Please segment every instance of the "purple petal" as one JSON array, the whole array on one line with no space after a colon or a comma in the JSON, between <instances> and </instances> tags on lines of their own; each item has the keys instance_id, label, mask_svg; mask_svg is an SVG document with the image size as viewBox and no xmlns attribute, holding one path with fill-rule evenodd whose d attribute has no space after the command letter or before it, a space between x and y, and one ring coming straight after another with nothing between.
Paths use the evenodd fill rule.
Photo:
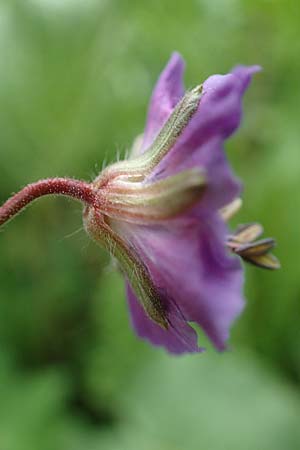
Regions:
<instances>
[{"instance_id":1,"label":"purple petal","mask_svg":"<svg viewBox=\"0 0 300 450\"><path fill-rule=\"evenodd\" d=\"M241 89L243 93L246 90L248 86L251 81L252 75L262 70L260 66L259 65L247 66L239 65L234 68L233 69L231 73L240 78L241 82Z\"/></svg>"},{"instance_id":2,"label":"purple petal","mask_svg":"<svg viewBox=\"0 0 300 450\"><path fill-rule=\"evenodd\" d=\"M166 157L169 161L169 165L165 166L164 162L158 166L163 170L159 172L159 168L153 172L145 182L147 183L161 179L187 169L198 167L205 169L207 185L206 190L199 204L196 208L201 214L219 209L233 200L241 194L241 183L234 174L227 160L226 154L223 147L223 142L221 138L216 136L203 143L200 149L190 153L190 155L186 160L182 158L179 152L173 154L170 158ZM183 147L182 151L186 151Z\"/></svg>"},{"instance_id":3,"label":"purple petal","mask_svg":"<svg viewBox=\"0 0 300 450\"><path fill-rule=\"evenodd\" d=\"M161 74L153 91L150 103L142 147L143 151L149 147L153 141L174 108L184 93L184 89L182 79L184 68L184 62L181 56L175 52L172 55L167 65Z\"/></svg>"},{"instance_id":4,"label":"purple petal","mask_svg":"<svg viewBox=\"0 0 300 450\"><path fill-rule=\"evenodd\" d=\"M251 79L252 74L259 70L258 66L247 67L239 66L232 71L232 73L225 75L213 75L206 80L203 85L203 94L197 111L182 134L179 138L174 146L157 166L151 175L151 179L163 178L188 168L197 166L206 168L208 157L207 152L211 151L219 153L224 140L230 136L236 129L239 125L242 114L242 100L243 94ZM228 180L229 184L237 184L232 174L230 181L228 177L230 170L224 157L223 162L224 175ZM210 160L215 160L212 154ZM208 169L213 174L213 168Z\"/></svg>"},{"instance_id":5,"label":"purple petal","mask_svg":"<svg viewBox=\"0 0 300 450\"><path fill-rule=\"evenodd\" d=\"M218 212L220 208L234 199L240 193L240 184L234 176L228 163L223 148L224 141L238 128L242 114L242 97L251 80L252 75L259 70L258 66L246 67L238 66L228 75L215 75L207 79L203 85L203 92L198 109L174 145L145 181L147 183L173 175L186 169L197 167L205 169L207 178L207 189L199 204L185 215L161 224L151 225L136 225L112 220L111 224L120 235L132 246L148 269L153 282L161 295L161 300L166 309L170 326L168 330L163 329L148 318L129 286L127 288L129 305L132 317L132 323L138 335L157 345L163 346L170 352L177 353L201 351L197 344L197 335L189 323L193 322L199 325L219 350L225 348L232 322L242 310L244 303L242 292L243 276L239 258L230 254L225 247L228 231ZM160 78L155 88L150 105L142 152L151 144L183 94L182 77L184 65L179 54L174 54Z\"/></svg>"},{"instance_id":6,"label":"purple petal","mask_svg":"<svg viewBox=\"0 0 300 450\"><path fill-rule=\"evenodd\" d=\"M185 322L195 322L200 326L218 349L223 350L229 335L229 330L232 322L242 310L244 303L242 294L243 276L239 258L228 254L224 244L227 230L217 214L211 214L209 217L182 221L170 221L167 225L150 227L134 225L125 225L119 230L136 250L148 268L154 283L161 291L165 292L172 308L179 309ZM157 326L145 327L142 311L134 318L134 325L140 335L155 343ZM160 333L158 344L166 346L168 341Z\"/></svg>"},{"instance_id":7,"label":"purple petal","mask_svg":"<svg viewBox=\"0 0 300 450\"><path fill-rule=\"evenodd\" d=\"M203 215L205 210L208 213L213 210L218 210L225 205L231 202L241 194L241 183L235 176L229 164L220 138L216 137L208 141L202 146L200 158L195 161L191 167L196 167L201 160L201 167L205 168L207 183L206 191L203 196L200 203L196 208Z\"/></svg>"},{"instance_id":8,"label":"purple petal","mask_svg":"<svg viewBox=\"0 0 300 450\"><path fill-rule=\"evenodd\" d=\"M170 353L179 354L188 352L191 353L204 351L197 344L197 333L187 324L179 310L172 305L168 305L171 307L168 315L170 324L169 329L165 330L150 319L148 317L136 297L129 284L127 282L126 286L128 303L131 317L132 324L138 336L149 341L152 344L156 346L164 346Z\"/></svg>"}]
</instances>

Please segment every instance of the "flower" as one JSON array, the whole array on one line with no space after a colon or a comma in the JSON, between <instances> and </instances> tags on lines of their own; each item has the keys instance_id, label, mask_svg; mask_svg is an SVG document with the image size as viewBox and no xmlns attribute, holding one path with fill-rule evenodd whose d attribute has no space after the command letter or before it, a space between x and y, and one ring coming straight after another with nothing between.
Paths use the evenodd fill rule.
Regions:
<instances>
[{"instance_id":1,"label":"flower","mask_svg":"<svg viewBox=\"0 0 300 450\"><path fill-rule=\"evenodd\" d=\"M174 53L158 80L151 99L144 135L135 141L130 159L107 166L92 183L62 178L43 180L28 186L8 200L0 209L0 225L7 221L34 199L43 195L58 194L72 196L85 204L83 216L85 229L92 238L106 248L116 258L125 277L128 302L133 327L139 336L176 354L188 352L200 352L204 349L198 346L198 336L192 324L200 326L218 350L225 350L231 324L243 309L243 272L240 258L257 265L271 269L279 268L278 260L270 253L275 244L272 239L256 240L262 232L261 225L253 223L239 227L233 234L228 231L227 221L241 205L240 195L241 185L230 168L222 144L239 127L242 111L242 98L253 74L259 70L258 66L238 66L228 75L212 75L200 86L184 93L182 78L184 65L181 55Z\"/></svg>"},{"instance_id":2,"label":"flower","mask_svg":"<svg viewBox=\"0 0 300 450\"><path fill-rule=\"evenodd\" d=\"M258 66L235 68L230 74L211 76L200 86L184 94L182 79L184 64L179 54L175 53L160 76L151 99L144 136L134 145L134 157L126 163L121 162L107 168L95 181L95 186L101 191L107 190L100 203L107 202L106 224L115 235L101 236L99 221L103 221L103 216L96 218L95 209L86 208L86 229L96 240L105 241L108 248L114 245L126 248L132 254L124 256L125 249L116 251L116 257L120 260L126 279L128 303L133 326L138 335L155 345L164 347L171 353L199 352L198 337L191 323L199 324L218 350L225 349L231 323L240 313L244 305L242 290L243 286L243 275L240 259L229 252L228 247L235 253L239 254L239 247L233 245L233 239L229 242L229 234L221 209L238 198L241 188L240 182L235 178L225 156L223 143L236 129L240 123L242 98L253 74L259 70Z\"/></svg>"}]
</instances>

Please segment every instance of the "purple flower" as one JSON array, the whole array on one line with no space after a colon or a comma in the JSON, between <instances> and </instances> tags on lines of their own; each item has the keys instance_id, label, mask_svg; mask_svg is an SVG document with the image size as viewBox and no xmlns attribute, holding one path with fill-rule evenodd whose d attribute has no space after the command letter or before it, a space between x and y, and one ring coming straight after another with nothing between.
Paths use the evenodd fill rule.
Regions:
<instances>
[{"instance_id":1,"label":"purple flower","mask_svg":"<svg viewBox=\"0 0 300 450\"><path fill-rule=\"evenodd\" d=\"M160 77L152 95L144 136L136 140L130 158L107 167L91 184L74 180L60 179L44 180L28 186L0 208L0 226L28 203L40 195L59 194L72 196L85 203L84 216L85 228L92 238L105 247L117 260L126 280L127 297L133 326L139 336L176 354L203 351L198 345L198 336L191 324L199 325L219 351L225 349L231 324L243 308L243 274L240 257L259 266L274 269L280 265L270 251L274 245L272 238L255 241L263 229L257 224L244 225L231 235L225 223L239 207L241 186L231 170L224 152L223 143L239 126L242 113L242 98L253 74L259 70L258 66L238 67L226 75L214 75L192 90L184 92L182 79L184 64L180 55L174 53Z\"/></svg>"},{"instance_id":2,"label":"purple flower","mask_svg":"<svg viewBox=\"0 0 300 450\"><path fill-rule=\"evenodd\" d=\"M180 55L174 53L159 79L151 99L145 133L135 146L134 153L142 154L146 162L137 163L138 157L132 160L133 164L123 170L122 162L107 169L108 177L120 170L107 189L111 191L117 183L117 178L128 177L128 184L140 183L144 190L160 185L157 189L156 207L159 211L156 216L153 199L146 206L147 198L145 194L140 194L140 199L135 206L131 205L129 195L127 205L119 199L118 210L108 209L109 225L134 253L137 265L142 264L145 274L138 277L147 279L146 284L150 282L154 300L144 301L136 286L136 279L125 270L128 302L133 326L139 336L148 340L155 345L162 346L172 353L197 352L203 350L198 345L197 333L190 324L200 325L217 349L224 350L231 324L243 308L243 273L239 258L229 253L226 243L229 233L220 210L239 196L241 187L228 164L223 147L223 141L232 134L240 123L242 111L242 98L253 74L259 70L258 66L235 68L230 74L210 76L203 85L185 94L182 79L184 63ZM182 188L177 190L172 186L172 181L181 176ZM104 186L102 173L96 183L97 187ZM90 234L95 235L94 229L89 229Z\"/></svg>"}]
</instances>

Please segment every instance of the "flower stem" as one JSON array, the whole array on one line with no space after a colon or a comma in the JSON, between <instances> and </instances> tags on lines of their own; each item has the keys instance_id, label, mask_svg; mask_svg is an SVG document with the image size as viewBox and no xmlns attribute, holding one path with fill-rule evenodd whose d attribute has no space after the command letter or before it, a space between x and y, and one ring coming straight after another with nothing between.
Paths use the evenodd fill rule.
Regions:
<instances>
[{"instance_id":1,"label":"flower stem","mask_svg":"<svg viewBox=\"0 0 300 450\"><path fill-rule=\"evenodd\" d=\"M86 204L92 205L95 200L95 193L91 185L83 181L64 178L52 178L50 179L44 179L28 185L8 199L0 208L0 226L15 216L31 202L42 196L49 195L62 195L74 198Z\"/></svg>"}]
</instances>

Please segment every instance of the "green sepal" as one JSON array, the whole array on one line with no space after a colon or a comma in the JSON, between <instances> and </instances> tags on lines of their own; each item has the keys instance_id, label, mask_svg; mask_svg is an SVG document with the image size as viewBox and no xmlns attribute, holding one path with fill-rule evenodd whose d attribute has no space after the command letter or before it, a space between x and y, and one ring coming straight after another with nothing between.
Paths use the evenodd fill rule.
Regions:
<instances>
[{"instance_id":1,"label":"green sepal","mask_svg":"<svg viewBox=\"0 0 300 450\"><path fill-rule=\"evenodd\" d=\"M168 329L169 324L168 320L167 313L161 301L159 293L152 281L151 277L147 268L140 259L134 249L118 234L111 228L104 217L92 207L87 207L84 212L83 218L85 230L94 240L108 251L117 260L122 271L128 280L135 293L138 300L144 309L148 317L164 329Z\"/></svg>"},{"instance_id":2,"label":"green sepal","mask_svg":"<svg viewBox=\"0 0 300 450\"><path fill-rule=\"evenodd\" d=\"M107 167L96 179L94 183L99 188L106 184L111 179L125 175L127 179L131 179L131 181L142 181L146 176L150 174L163 158L168 153L184 130L192 117L198 108L202 93L202 84L186 93L176 106L152 144L144 153L128 160L118 162Z\"/></svg>"},{"instance_id":3,"label":"green sepal","mask_svg":"<svg viewBox=\"0 0 300 450\"><path fill-rule=\"evenodd\" d=\"M200 200L205 191L206 185L206 178L204 172L197 168L192 168L153 183L146 184L117 179L112 182L107 189L99 190L99 208L103 213L120 220L125 220L137 223L147 223L167 220L175 217L185 212Z\"/></svg>"}]
</instances>

